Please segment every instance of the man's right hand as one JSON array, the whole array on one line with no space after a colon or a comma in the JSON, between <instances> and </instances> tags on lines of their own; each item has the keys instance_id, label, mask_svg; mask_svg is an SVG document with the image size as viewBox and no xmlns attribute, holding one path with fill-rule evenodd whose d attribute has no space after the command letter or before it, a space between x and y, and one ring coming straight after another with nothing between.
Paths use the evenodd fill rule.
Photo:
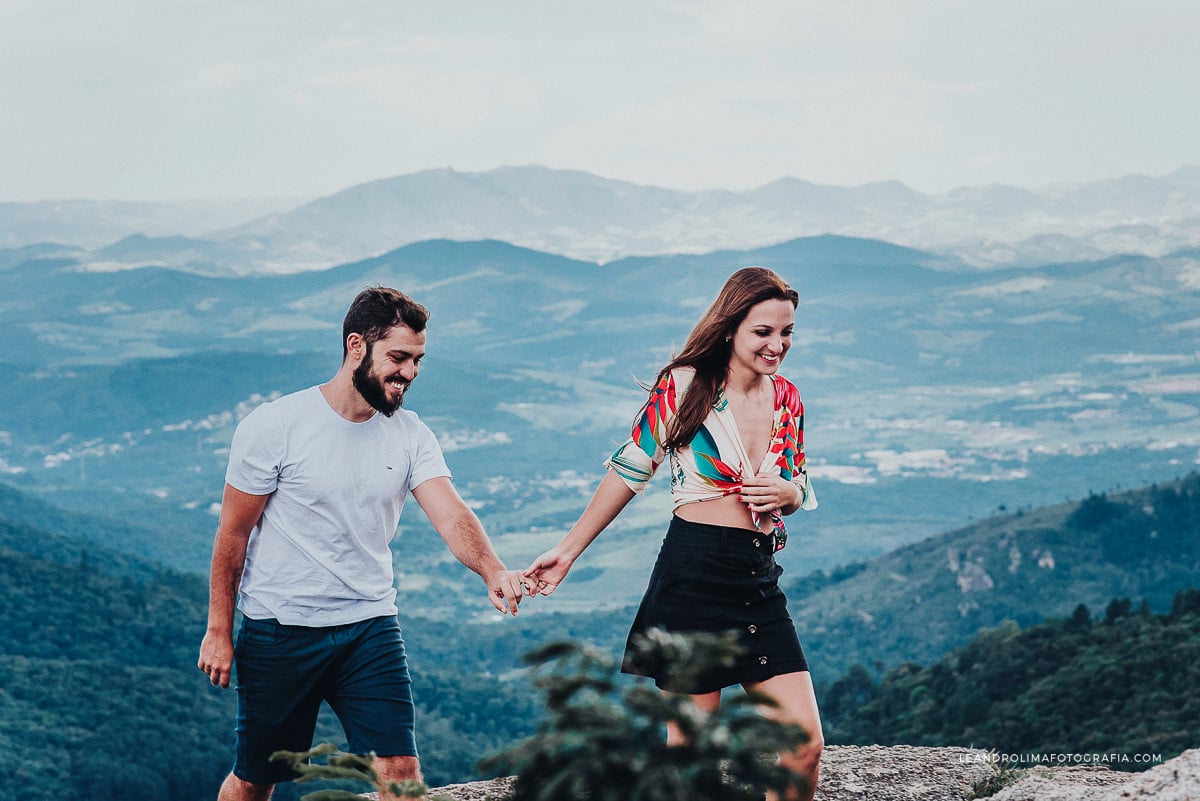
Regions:
<instances>
[{"instance_id":1,"label":"man's right hand","mask_svg":"<svg viewBox=\"0 0 1200 801\"><path fill-rule=\"evenodd\" d=\"M522 575L519 571L502 568L493 573L486 581L489 591L489 597L494 607L500 612L514 616L518 614L518 605L525 593L523 584Z\"/></svg>"},{"instance_id":2,"label":"man's right hand","mask_svg":"<svg viewBox=\"0 0 1200 801\"><path fill-rule=\"evenodd\" d=\"M224 632L218 632L208 631L202 642L197 667L207 675L213 685L228 688L231 679L234 649L231 634Z\"/></svg>"}]
</instances>

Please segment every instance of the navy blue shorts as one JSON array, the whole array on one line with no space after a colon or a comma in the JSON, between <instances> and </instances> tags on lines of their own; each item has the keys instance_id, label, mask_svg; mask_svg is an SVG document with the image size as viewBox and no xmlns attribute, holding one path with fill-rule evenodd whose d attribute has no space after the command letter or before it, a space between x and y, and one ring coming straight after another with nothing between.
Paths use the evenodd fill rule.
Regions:
<instances>
[{"instance_id":1,"label":"navy blue shorts","mask_svg":"<svg viewBox=\"0 0 1200 801\"><path fill-rule=\"evenodd\" d=\"M279 750L304 751L311 747L320 704L326 700L341 721L351 753L374 753L381 756L417 756L414 731L415 713L405 649L398 621L392 615L329 628L284 625L273 619L261 620L243 618L235 646L238 704L236 761L232 772L242 780L257 784L272 784L296 778L288 764L270 761L270 755Z\"/></svg>"},{"instance_id":2,"label":"navy blue shorts","mask_svg":"<svg viewBox=\"0 0 1200 801\"><path fill-rule=\"evenodd\" d=\"M691 694L704 694L732 685L758 683L778 675L809 670L779 582L783 569L776 562L773 536L752 530L696 523L673 517L631 629L622 668L623 672L652 677L660 688ZM740 653L734 665L712 669L685 686L671 680L671 666L657 661L649 664L635 660L630 648L633 639L654 627L673 632L736 632Z\"/></svg>"}]
</instances>

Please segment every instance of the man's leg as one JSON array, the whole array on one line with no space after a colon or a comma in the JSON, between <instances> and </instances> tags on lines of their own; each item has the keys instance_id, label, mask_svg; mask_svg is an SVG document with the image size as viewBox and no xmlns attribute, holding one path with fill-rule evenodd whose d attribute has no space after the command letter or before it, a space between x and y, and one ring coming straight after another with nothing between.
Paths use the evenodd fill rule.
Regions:
<instances>
[{"instance_id":1,"label":"man's leg","mask_svg":"<svg viewBox=\"0 0 1200 801\"><path fill-rule=\"evenodd\" d=\"M390 757L376 757L375 766L379 784L380 801L400 801L398 797L387 792L388 785L393 782L400 784L406 781L423 781L420 770L418 757L413 756L394 756ZM422 801L426 796L421 796Z\"/></svg>"},{"instance_id":2,"label":"man's leg","mask_svg":"<svg viewBox=\"0 0 1200 801\"><path fill-rule=\"evenodd\" d=\"M284 626L273 620L259 621L245 618L235 648L238 702L237 743L233 773L222 786L221 801L228 799L263 801L268 798L275 783L291 780L295 774L289 764L272 760L271 756L278 751L304 752L311 748L322 693L323 675L332 656L327 629Z\"/></svg>"},{"instance_id":3,"label":"man's leg","mask_svg":"<svg viewBox=\"0 0 1200 801\"><path fill-rule=\"evenodd\" d=\"M267 801L273 792L274 784L254 784L243 780L230 773L223 782L218 795L218 801Z\"/></svg>"},{"instance_id":4,"label":"man's leg","mask_svg":"<svg viewBox=\"0 0 1200 801\"><path fill-rule=\"evenodd\" d=\"M403 639L395 616L369 620L353 626L352 641L339 662L327 700L343 724L351 753L377 753L375 763L382 793L389 782L422 781L415 739L415 708ZM386 800L391 795L380 795Z\"/></svg>"}]
</instances>

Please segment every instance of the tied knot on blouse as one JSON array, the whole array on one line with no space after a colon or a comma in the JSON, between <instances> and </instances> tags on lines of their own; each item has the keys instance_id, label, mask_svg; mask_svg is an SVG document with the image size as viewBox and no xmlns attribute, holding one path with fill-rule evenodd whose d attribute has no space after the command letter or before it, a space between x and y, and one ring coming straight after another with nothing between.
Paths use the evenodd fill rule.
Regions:
<instances>
[{"instance_id":1,"label":"tied knot on blouse","mask_svg":"<svg viewBox=\"0 0 1200 801\"><path fill-rule=\"evenodd\" d=\"M678 368L663 376L650 391L649 398L634 420L631 435L605 463L637 494L641 494L662 462L670 460L673 509L692 503L714 499L741 492L743 475L778 475L797 486L801 494L801 508L808 511L817 508L817 501L807 474L803 440L803 406L798 388L780 375L770 376L775 388L772 433L763 461L755 471L743 444L732 412L722 390L699 430L686 446L667 451L661 445L677 413L678 404L695 374L690 368ZM783 517L776 509L768 513L777 551L786 545L787 532ZM762 515L751 511L752 523L761 530Z\"/></svg>"}]
</instances>

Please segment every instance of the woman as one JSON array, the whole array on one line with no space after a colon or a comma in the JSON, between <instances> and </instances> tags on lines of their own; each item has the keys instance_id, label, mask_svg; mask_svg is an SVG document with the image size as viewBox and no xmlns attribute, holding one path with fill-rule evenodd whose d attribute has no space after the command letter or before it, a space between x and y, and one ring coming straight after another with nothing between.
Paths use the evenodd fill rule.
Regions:
<instances>
[{"instance_id":1,"label":"woman","mask_svg":"<svg viewBox=\"0 0 1200 801\"><path fill-rule=\"evenodd\" d=\"M646 484L663 461L670 460L674 514L629 638L656 626L675 631L737 631L744 653L736 665L707 672L683 690L705 712L719 707L721 688L735 684L772 696L779 705L769 713L803 727L811 737L797 752L780 755L786 765L807 777L815 789L822 743L820 721L810 674L777 579L782 571L773 555L787 540L782 516L818 505L807 477L803 447L803 407L796 387L776 373L791 344L798 294L769 269L749 266L734 273L691 333L681 353L662 369L628 439L605 464L609 469L580 518L557 546L538 557L524 574L538 593L551 594L584 550ZM664 664L634 664L627 649L624 671L653 677L660 688L668 684ZM668 742L680 742L680 731L669 726Z\"/></svg>"}]
</instances>

